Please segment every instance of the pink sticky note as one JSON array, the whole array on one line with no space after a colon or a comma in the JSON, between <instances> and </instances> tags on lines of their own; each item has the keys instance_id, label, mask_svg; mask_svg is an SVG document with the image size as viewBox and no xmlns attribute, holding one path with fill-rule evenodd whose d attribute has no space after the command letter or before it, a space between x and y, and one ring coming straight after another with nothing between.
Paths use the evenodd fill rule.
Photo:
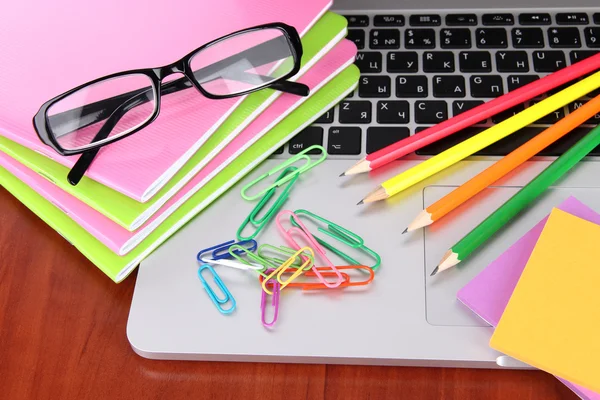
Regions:
<instances>
[{"instance_id":1,"label":"pink sticky note","mask_svg":"<svg viewBox=\"0 0 600 400\"><path fill-rule=\"evenodd\" d=\"M547 220L547 216L535 226L459 291L457 296L460 301L489 324L495 327L498 323L504 311L542 231ZM600 215L572 196L556 207L578 217L600 225ZM564 380L558 379L584 400L600 400L600 394L594 392Z\"/></svg>"}]
</instances>

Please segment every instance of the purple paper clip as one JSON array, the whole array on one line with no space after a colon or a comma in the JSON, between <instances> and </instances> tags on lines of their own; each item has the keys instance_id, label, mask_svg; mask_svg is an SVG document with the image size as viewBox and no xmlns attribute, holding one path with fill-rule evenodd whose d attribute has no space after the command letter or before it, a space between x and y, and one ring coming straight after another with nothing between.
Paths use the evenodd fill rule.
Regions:
<instances>
[{"instance_id":1,"label":"purple paper clip","mask_svg":"<svg viewBox=\"0 0 600 400\"><path fill-rule=\"evenodd\" d=\"M338 277L337 281L333 283L326 281L325 279L316 266L316 260L313 264L313 271L321 282L326 286L330 288L335 288L339 286L344 282L344 278L342 274L326 256L325 251L298 217L295 213L289 210L283 210L276 216L276 223L280 232L288 244L289 245L297 250L303 248L291 236L292 233L297 233L305 239L313 250L320 254L326 265L334 271ZM292 226L291 228L286 230L282 223L282 217L288 216L294 220L299 227Z\"/></svg>"},{"instance_id":2,"label":"purple paper clip","mask_svg":"<svg viewBox=\"0 0 600 400\"><path fill-rule=\"evenodd\" d=\"M280 288L281 287L280 283L275 280L271 281L267 281L266 285L272 285L272 292L273 292L271 304L274 310L274 314L271 322L266 322L266 301L267 293L263 290L261 290L261 319L263 326L268 328L272 328L277 321L279 308ZM274 272L273 268L266 271L268 274Z\"/></svg>"}]
</instances>

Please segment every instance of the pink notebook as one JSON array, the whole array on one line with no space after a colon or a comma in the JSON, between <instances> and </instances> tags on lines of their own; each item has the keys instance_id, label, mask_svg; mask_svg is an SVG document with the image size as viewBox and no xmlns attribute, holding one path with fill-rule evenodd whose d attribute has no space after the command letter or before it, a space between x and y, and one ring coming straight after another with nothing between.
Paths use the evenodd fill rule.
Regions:
<instances>
[{"instance_id":1,"label":"pink notebook","mask_svg":"<svg viewBox=\"0 0 600 400\"><path fill-rule=\"evenodd\" d=\"M50 1L23 0L8 2L2 9L0 53L0 134L68 166L72 166L78 157L62 157L40 142L33 128L32 118L44 102L69 89L104 75L125 70L167 65L211 40L233 31L264 23L283 22L294 26L302 36L331 5L331 0L311 0L295 3L284 0L228 0L210 1L182 0L173 6L157 0L104 0L100 1L62 0ZM139 201L146 201L166 183L235 108L242 99L208 100L195 90L187 90L174 95L164 96L160 114L154 123L132 136L102 149L86 176Z\"/></svg>"},{"instance_id":2,"label":"pink notebook","mask_svg":"<svg viewBox=\"0 0 600 400\"><path fill-rule=\"evenodd\" d=\"M308 98L287 94L283 94L264 112L243 131L218 155L189 182L139 229L133 232L126 230L95 210L5 154L0 151L0 165L6 169L70 216L75 221L115 253L122 255L127 253L146 237L184 202L241 153L268 132L270 128ZM319 89L340 72L354 62L357 48L350 40L342 40L298 81L310 86L312 93L317 93ZM269 154L264 154L262 159L266 158ZM262 161L257 158L256 163Z\"/></svg>"},{"instance_id":3,"label":"pink notebook","mask_svg":"<svg viewBox=\"0 0 600 400\"><path fill-rule=\"evenodd\" d=\"M506 307L542 231L547 220L547 217L541 221L458 292L457 297L466 306L492 326L497 325ZM570 197L562 203L557 208L578 217L600 225L600 215L573 197ZM594 392L564 380L558 379L584 400L600 400L600 394Z\"/></svg>"}]
</instances>

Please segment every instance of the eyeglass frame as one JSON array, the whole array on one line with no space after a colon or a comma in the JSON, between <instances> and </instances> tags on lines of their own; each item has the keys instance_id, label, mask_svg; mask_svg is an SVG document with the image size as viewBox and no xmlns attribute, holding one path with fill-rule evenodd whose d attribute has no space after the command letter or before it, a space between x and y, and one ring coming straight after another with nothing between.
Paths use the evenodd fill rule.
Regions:
<instances>
[{"instance_id":1,"label":"eyeglass frame","mask_svg":"<svg viewBox=\"0 0 600 400\"><path fill-rule=\"evenodd\" d=\"M59 154L63 156L69 156L94 152L107 145L118 141L138 132L156 120L160 113L161 101L161 91L162 81L167 77L176 73L182 73L184 77L164 84L170 85L186 79L204 96L210 99L224 99L242 96L258 91L271 86L279 86L285 81L299 72L303 53L302 44L297 30L293 27L283 23L278 22L260 25L233 32L209 42L190 52L180 59L168 65L160 67L129 70L115 73L98 78L78 86L51 99L44 103L33 118L34 129L42 142L52 148ZM150 80L152 85L152 91L155 101L155 105L152 116L139 126L126 133L111 140L94 145L80 149L64 149L57 141L55 135L50 133L47 112L53 105L76 92L84 88L106 80L135 74L147 76ZM291 54L294 59L294 65L290 72L272 81L238 93L219 95L213 94L207 91L197 82L190 64L193 57L205 49L223 41L239 35L267 29L280 29L290 45ZM296 87L294 91L301 95L302 89Z\"/></svg>"}]
</instances>

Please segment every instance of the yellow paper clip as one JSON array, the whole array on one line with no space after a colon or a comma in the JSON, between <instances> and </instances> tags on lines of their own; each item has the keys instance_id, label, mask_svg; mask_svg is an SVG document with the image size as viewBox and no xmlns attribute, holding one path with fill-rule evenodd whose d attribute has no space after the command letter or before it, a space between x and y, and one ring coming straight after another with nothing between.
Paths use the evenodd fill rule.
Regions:
<instances>
[{"instance_id":1,"label":"yellow paper clip","mask_svg":"<svg viewBox=\"0 0 600 400\"><path fill-rule=\"evenodd\" d=\"M314 263L314 253L312 249L308 247L303 247L295 253L276 269L274 270L263 280L262 285L263 289L267 294L272 295L273 293L267 287L267 283L277 274L277 280L281 285L280 290L282 290L308 268ZM305 251L310 254L302 257L307 258L300 267L287 279L283 282L281 277L284 272L293 264L297 257L301 256Z\"/></svg>"}]
</instances>

